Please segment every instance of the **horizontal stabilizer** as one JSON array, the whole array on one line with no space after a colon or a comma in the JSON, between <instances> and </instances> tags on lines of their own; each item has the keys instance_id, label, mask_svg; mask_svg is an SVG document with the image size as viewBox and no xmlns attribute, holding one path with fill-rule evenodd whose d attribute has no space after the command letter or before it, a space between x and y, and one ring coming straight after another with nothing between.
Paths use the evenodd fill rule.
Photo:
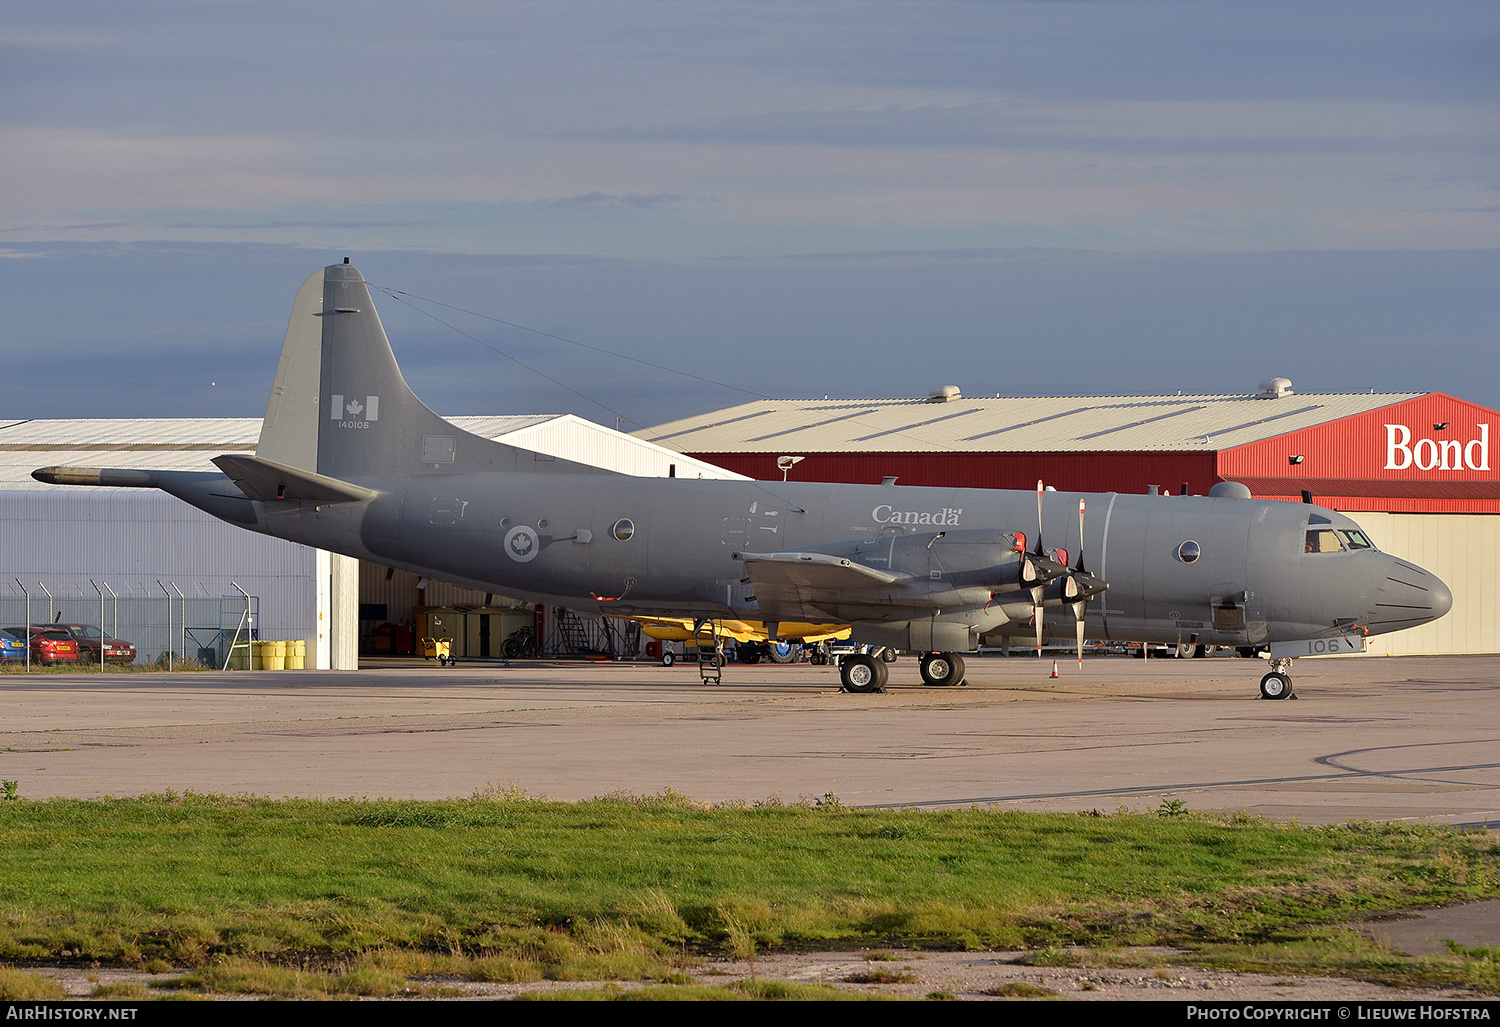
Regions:
<instances>
[{"instance_id":1,"label":"horizontal stabilizer","mask_svg":"<svg viewBox=\"0 0 1500 1027\"><path fill-rule=\"evenodd\" d=\"M300 469L262 458L239 455L222 455L212 460L250 499L266 502L283 501L325 503L357 502L373 498L378 492L336 478Z\"/></svg>"}]
</instances>

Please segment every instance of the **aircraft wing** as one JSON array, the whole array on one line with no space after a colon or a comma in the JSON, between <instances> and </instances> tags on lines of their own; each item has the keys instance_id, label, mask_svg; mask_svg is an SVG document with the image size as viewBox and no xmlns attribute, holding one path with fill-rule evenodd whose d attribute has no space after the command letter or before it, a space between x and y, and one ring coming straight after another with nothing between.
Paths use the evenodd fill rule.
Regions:
<instances>
[{"instance_id":1,"label":"aircraft wing","mask_svg":"<svg viewBox=\"0 0 1500 1027\"><path fill-rule=\"evenodd\" d=\"M262 458L238 455L222 455L212 460L249 498L266 502L281 501L301 501L319 503L357 502L375 497L375 491L336 478L297 468Z\"/></svg>"},{"instance_id":2,"label":"aircraft wing","mask_svg":"<svg viewBox=\"0 0 1500 1027\"><path fill-rule=\"evenodd\" d=\"M882 589L902 580L901 576L862 565L843 557L813 552L775 552L766 554L740 553L734 556L743 561L760 610L769 619L817 622L840 619L833 612L835 607L879 602Z\"/></svg>"},{"instance_id":3,"label":"aircraft wing","mask_svg":"<svg viewBox=\"0 0 1500 1027\"><path fill-rule=\"evenodd\" d=\"M867 589L887 585L898 580L899 576L862 565L845 558L816 552L775 552L765 554L739 553L734 556L746 564L747 574L758 588L762 582L823 590Z\"/></svg>"}]
</instances>

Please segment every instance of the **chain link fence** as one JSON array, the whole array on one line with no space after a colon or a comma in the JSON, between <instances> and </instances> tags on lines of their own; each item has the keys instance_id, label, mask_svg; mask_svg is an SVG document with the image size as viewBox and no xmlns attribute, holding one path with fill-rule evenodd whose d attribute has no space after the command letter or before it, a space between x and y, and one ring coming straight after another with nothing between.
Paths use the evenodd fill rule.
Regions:
<instances>
[{"instance_id":1,"label":"chain link fence","mask_svg":"<svg viewBox=\"0 0 1500 1027\"><path fill-rule=\"evenodd\" d=\"M136 650L133 665L169 669L187 667L224 668L234 653L243 651L247 643L259 637L260 619L258 597L240 594L212 598L187 594L202 589L177 587L169 582L160 597L120 596L105 582L94 582L97 595L65 594L43 582L28 585L18 580L15 584L21 595L0 595L0 629L22 629L26 626L73 625L75 633L98 638L92 629L102 629L103 635L132 644ZM98 662L102 652L80 648L81 663ZM24 666L25 658L5 660L6 667ZM38 659L34 649L30 660Z\"/></svg>"}]
</instances>

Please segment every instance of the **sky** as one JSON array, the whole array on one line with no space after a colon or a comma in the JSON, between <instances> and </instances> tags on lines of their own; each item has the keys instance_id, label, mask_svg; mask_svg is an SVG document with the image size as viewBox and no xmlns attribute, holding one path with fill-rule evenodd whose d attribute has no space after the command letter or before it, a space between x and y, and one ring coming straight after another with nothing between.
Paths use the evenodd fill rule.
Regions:
<instances>
[{"instance_id":1,"label":"sky","mask_svg":"<svg viewBox=\"0 0 1500 1027\"><path fill-rule=\"evenodd\" d=\"M1299 392L1438 391L1500 409L1500 5L1484 2L1074 0L863 2L510 2L0 0L0 418L261 415L295 290L313 270L348 256L367 278L407 379L433 409L450 414L571 412L630 430L763 397L918 397L950 383L972 396L1251 393L1264 378L1287 376Z\"/></svg>"}]
</instances>

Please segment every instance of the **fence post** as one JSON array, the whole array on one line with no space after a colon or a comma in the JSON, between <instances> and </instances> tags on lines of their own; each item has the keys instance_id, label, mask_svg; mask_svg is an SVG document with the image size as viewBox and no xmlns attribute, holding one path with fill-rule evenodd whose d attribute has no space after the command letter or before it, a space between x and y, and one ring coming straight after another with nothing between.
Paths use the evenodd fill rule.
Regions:
<instances>
[{"instance_id":1,"label":"fence post","mask_svg":"<svg viewBox=\"0 0 1500 1027\"><path fill-rule=\"evenodd\" d=\"M112 624L111 633L118 642L118 596L107 582L103 582L105 589L109 591L111 598ZM101 638L101 657L103 652L103 641ZM102 632L102 622L101 624L101 634Z\"/></svg>"},{"instance_id":2,"label":"fence post","mask_svg":"<svg viewBox=\"0 0 1500 1027\"><path fill-rule=\"evenodd\" d=\"M99 598L99 630L100 634L99 667L101 674L104 672L104 655L105 651L103 626L104 618L104 608L103 591L93 579L89 579L91 585L95 588Z\"/></svg>"},{"instance_id":3,"label":"fence post","mask_svg":"<svg viewBox=\"0 0 1500 1027\"><path fill-rule=\"evenodd\" d=\"M20 579L16 578L17 585L21 588L25 602L25 627L24 631L25 651L25 670L29 673L31 662L31 599L28 591Z\"/></svg>"},{"instance_id":4,"label":"fence post","mask_svg":"<svg viewBox=\"0 0 1500 1027\"><path fill-rule=\"evenodd\" d=\"M248 626L250 619L250 596L236 583L231 580L231 586L245 599L245 611L236 630L234 638L231 642L223 670L227 670L229 662L229 654L232 654L233 647L239 636L240 627ZM247 666L249 670L254 670L254 648L253 631L247 631Z\"/></svg>"},{"instance_id":5,"label":"fence post","mask_svg":"<svg viewBox=\"0 0 1500 1027\"><path fill-rule=\"evenodd\" d=\"M175 582L171 582L172 588L177 594L181 602L182 621L181 624L183 634L182 637L182 648L185 665L187 664L187 642L188 636L186 624L186 597L176 585Z\"/></svg>"},{"instance_id":6,"label":"fence post","mask_svg":"<svg viewBox=\"0 0 1500 1027\"><path fill-rule=\"evenodd\" d=\"M172 611L171 594L158 578L158 585L166 596L168 619L166 634L167 652L166 670L171 673L173 656L172 649L173 642L172 633Z\"/></svg>"}]
</instances>

